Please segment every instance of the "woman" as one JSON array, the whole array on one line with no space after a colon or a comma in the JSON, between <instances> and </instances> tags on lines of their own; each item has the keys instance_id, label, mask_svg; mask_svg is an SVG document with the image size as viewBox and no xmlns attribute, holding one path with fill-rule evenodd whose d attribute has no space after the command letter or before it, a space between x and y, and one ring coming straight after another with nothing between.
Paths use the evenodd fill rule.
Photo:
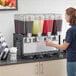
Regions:
<instances>
[{"instance_id":1,"label":"woman","mask_svg":"<svg viewBox=\"0 0 76 76\"><path fill-rule=\"evenodd\" d=\"M68 76L76 76L76 9L71 7L67 9L66 10L65 17L67 22L68 22L71 27L71 28L68 29L66 33L66 37L63 44L61 45L56 44L48 40L46 42L46 46L51 46L62 50L66 50L67 54L67 68Z\"/></svg>"}]
</instances>

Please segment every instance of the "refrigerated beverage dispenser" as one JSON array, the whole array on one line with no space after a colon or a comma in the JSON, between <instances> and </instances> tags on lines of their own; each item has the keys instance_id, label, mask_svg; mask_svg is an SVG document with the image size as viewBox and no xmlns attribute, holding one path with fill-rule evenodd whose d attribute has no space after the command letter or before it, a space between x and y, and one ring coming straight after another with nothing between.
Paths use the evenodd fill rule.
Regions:
<instances>
[{"instance_id":1,"label":"refrigerated beverage dispenser","mask_svg":"<svg viewBox=\"0 0 76 76\"><path fill-rule=\"evenodd\" d=\"M51 35L53 27L54 21L54 15L46 15L45 18L43 28L43 34L47 34L48 36Z\"/></svg>"},{"instance_id":2,"label":"refrigerated beverage dispenser","mask_svg":"<svg viewBox=\"0 0 76 76\"><path fill-rule=\"evenodd\" d=\"M26 42L30 42L29 43L33 40L31 39L32 37L32 31L33 27L34 17L33 15L25 15L25 27L26 33L27 39L26 37Z\"/></svg>"},{"instance_id":3,"label":"refrigerated beverage dispenser","mask_svg":"<svg viewBox=\"0 0 76 76\"><path fill-rule=\"evenodd\" d=\"M14 20L15 18L14 22L15 26L15 33L18 34L26 34L25 27L25 20L24 15L15 15Z\"/></svg>"},{"instance_id":4,"label":"refrigerated beverage dispenser","mask_svg":"<svg viewBox=\"0 0 76 76\"><path fill-rule=\"evenodd\" d=\"M28 38L30 36L32 36L33 23L34 21L34 16L29 15L25 16L25 18L26 22L25 20L25 27Z\"/></svg>"},{"instance_id":5,"label":"refrigerated beverage dispenser","mask_svg":"<svg viewBox=\"0 0 76 76\"><path fill-rule=\"evenodd\" d=\"M58 54L58 49L54 48L55 47L50 47L43 44L42 43L46 41L48 39L58 44L59 42L60 34L57 32L61 32L62 23L62 19L60 14L18 14L16 15L15 16L15 21L14 19L15 25L15 33L13 35L13 43L14 47L17 47L18 49L18 57L25 58L29 57L30 58L34 58L35 56L44 57L45 55L46 54L50 56L52 56L55 52L56 53ZM50 55L51 53L52 55Z\"/></svg>"},{"instance_id":6,"label":"refrigerated beverage dispenser","mask_svg":"<svg viewBox=\"0 0 76 76\"><path fill-rule=\"evenodd\" d=\"M60 45L61 40L60 36L61 37L62 25L62 17L58 14L56 15L55 16L55 20L54 24L55 28L54 27L55 31L54 29L55 35L57 34L59 38L60 39L58 40Z\"/></svg>"},{"instance_id":7,"label":"refrigerated beverage dispenser","mask_svg":"<svg viewBox=\"0 0 76 76\"><path fill-rule=\"evenodd\" d=\"M56 15L55 18L55 24L57 27L57 32L61 32L62 28L62 19L60 15Z\"/></svg>"},{"instance_id":8,"label":"refrigerated beverage dispenser","mask_svg":"<svg viewBox=\"0 0 76 76\"><path fill-rule=\"evenodd\" d=\"M43 28L44 16L42 15L35 15L35 18L33 28L32 34L36 36L36 40L39 41L42 37L41 38L42 34Z\"/></svg>"},{"instance_id":9,"label":"refrigerated beverage dispenser","mask_svg":"<svg viewBox=\"0 0 76 76\"><path fill-rule=\"evenodd\" d=\"M33 28L32 34L35 35L41 34L39 35L41 35L43 30L43 26L44 16L42 15L35 15L35 18Z\"/></svg>"}]
</instances>

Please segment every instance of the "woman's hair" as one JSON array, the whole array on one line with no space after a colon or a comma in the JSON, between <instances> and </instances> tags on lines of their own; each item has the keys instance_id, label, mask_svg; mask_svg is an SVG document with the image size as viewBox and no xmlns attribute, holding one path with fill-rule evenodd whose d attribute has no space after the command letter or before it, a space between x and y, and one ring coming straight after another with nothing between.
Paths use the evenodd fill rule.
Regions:
<instances>
[{"instance_id":1,"label":"woman's hair","mask_svg":"<svg viewBox=\"0 0 76 76\"><path fill-rule=\"evenodd\" d=\"M66 14L70 16L70 22L69 22L71 26L76 25L76 9L71 7L67 9L66 10Z\"/></svg>"}]
</instances>

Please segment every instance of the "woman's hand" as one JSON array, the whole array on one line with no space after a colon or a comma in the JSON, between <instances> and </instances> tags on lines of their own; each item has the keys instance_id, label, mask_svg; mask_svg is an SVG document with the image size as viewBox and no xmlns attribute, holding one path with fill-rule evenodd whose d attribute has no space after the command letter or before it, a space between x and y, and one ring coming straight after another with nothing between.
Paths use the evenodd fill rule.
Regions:
<instances>
[{"instance_id":1,"label":"woman's hand","mask_svg":"<svg viewBox=\"0 0 76 76\"><path fill-rule=\"evenodd\" d=\"M49 40L46 40L46 46L52 46L53 44L53 42Z\"/></svg>"},{"instance_id":2,"label":"woman's hand","mask_svg":"<svg viewBox=\"0 0 76 76\"><path fill-rule=\"evenodd\" d=\"M53 42L48 39L49 40L47 40L44 42L38 42L38 43L43 45L46 46L52 46L53 44Z\"/></svg>"}]
</instances>

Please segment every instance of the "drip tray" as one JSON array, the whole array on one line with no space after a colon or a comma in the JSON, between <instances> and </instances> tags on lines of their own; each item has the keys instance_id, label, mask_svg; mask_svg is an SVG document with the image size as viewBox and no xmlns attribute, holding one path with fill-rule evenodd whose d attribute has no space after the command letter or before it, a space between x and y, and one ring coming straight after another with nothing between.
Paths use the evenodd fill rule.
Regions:
<instances>
[{"instance_id":1,"label":"drip tray","mask_svg":"<svg viewBox=\"0 0 76 76\"><path fill-rule=\"evenodd\" d=\"M47 51L49 52L44 52L32 53L28 54L30 53L26 54L25 53L22 57L22 58L27 59L39 59L50 58L55 57L59 57L59 51Z\"/></svg>"}]
</instances>

